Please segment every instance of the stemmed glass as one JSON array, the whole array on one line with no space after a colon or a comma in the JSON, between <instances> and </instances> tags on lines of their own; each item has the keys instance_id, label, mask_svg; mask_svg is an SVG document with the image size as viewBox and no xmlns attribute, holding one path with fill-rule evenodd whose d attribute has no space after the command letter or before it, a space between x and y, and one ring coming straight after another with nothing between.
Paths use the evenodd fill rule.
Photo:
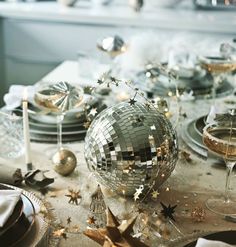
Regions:
<instances>
[{"instance_id":1,"label":"stemmed glass","mask_svg":"<svg viewBox=\"0 0 236 247\"><path fill-rule=\"evenodd\" d=\"M227 171L225 188L225 192L223 197L211 198L207 200L206 205L210 210L218 214L225 215L236 215L236 203L230 195L230 182L233 169L236 163L236 115L234 115L234 110L229 114L221 115L221 120L214 123L209 124L204 127L203 132L203 141L209 151L224 159L226 165Z\"/></svg>"},{"instance_id":2,"label":"stemmed glass","mask_svg":"<svg viewBox=\"0 0 236 247\"><path fill-rule=\"evenodd\" d=\"M83 95L82 89L80 87L74 86L66 82L58 82L60 83L49 85L44 86L44 88L37 91L36 91L34 99L35 99L36 104L40 107L51 111L57 114L57 151L61 150L63 149L62 144L62 123L64 119L64 117L67 111L71 110L78 107L82 103Z\"/></svg>"},{"instance_id":3,"label":"stemmed glass","mask_svg":"<svg viewBox=\"0 0 236 247\"><path fill-rule=\"evenodd\" d=\"M211 90L211 96L213 101L215 101L216 95L217 86L219 85L224 78L222 77L226 76L226 74L236 70L236 61L231 60L231 59L219 56L205 56L203 57L199 57L200 64L202 68L206 70L208 73L212 75L213 80L213 84Z\"/></svg>"}]
</instances>

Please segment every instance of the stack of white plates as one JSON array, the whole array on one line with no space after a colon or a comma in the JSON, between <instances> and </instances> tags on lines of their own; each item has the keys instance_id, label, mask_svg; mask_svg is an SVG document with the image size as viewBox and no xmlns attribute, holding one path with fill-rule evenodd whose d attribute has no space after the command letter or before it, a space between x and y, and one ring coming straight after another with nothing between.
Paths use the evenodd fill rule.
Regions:
<instances>
[{"instance_id":1,"label":"stack of white plates","mask_svg":"<svg viewBox=\"0 0 236 247\"><path fill-rule=\"evenodd\" d=\"M48 143L57 143L58 134L57 125L57 115L53 113L48 113L34 105L29 104L29 117L30 135L31 141L35 142ZM63 121L62 128L62 142L66 143L84 140L87 130L84 126L85 122L87 121L85 115L84 107L82 104L80 107L70 111L66 113ZM97 97L93 97L92 100L88 100L86 103L87 114L92 110L90 109L96 108L97 114L107 107L103 102L101 98ZM19 115L22 115L22 110L17 108L14 112Z\"/></svg>"}]
</instances>

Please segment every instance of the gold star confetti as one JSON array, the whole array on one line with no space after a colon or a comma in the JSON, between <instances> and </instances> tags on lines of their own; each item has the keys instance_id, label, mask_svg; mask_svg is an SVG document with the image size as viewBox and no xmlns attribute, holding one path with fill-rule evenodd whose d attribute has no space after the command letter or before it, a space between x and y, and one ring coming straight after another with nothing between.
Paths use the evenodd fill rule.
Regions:
<instances>
[{"instance_id":1,"label":"gold star confetti","mask_svg":"<svg viewBox=\"0 0 236 247\"><path fill-rule=\"evenodd\" d=\"M155 190L151 193L152 199L157 199L157 198L160 193L156 190Z\"/></svg>"},{"instance_id":2,"label":"gold star confetti","mask_svg":"<svg viewBox=\"0 0 236 247\"><path fill-rule=\"evenodd\" d=\"M96 220L93 216L91 218L90 216L87 220L87 223L91 225L94 224L95 224Z\"/></svg>"},{"instance_id":3,"label":"gold star confetti","mask_svg":"<svg viewBox=\"0 0 236 247\"><path fill-rule=\"evenodd\" d=\"M45 206L41 206L39 213L40 214L42 214L44 218L47 218L48 212L47 208Z\"/></svg>"},{"instance_id":4,"label":"gold star confetti","mask_svg":"<svg viewBox=\"0 0 236 247\"><path fill-rule=\"evenodd\" d=\"M61 237L65 239L67 239L67 236L65 231L67 230L65 228L61 228L61 229L54 231L53 234L54 237Z\"/></svg>"},{"instance_id":5,"label":"gold star confetti","mask_svg":"<svg viewBox=\"0 0 236 247\"><path fill-rule=\"evenodd\" d=\"M83 127L87 129L88 129L91 123L91 121L86 121L85 123L84 121Z\"/></svg>"},{"instance_id":6,"label":"gold star confetti","mask_svg":"<svg viewBox=\"0 0 236 247\"><path fill-rule=\"evenodd\" d=\"M78 205L78 199L81 199L82 197L80 194L80 190L77 191L72 189L69 189L69 194L65 195L65 196L70 198L68 202L69 203L75 204Z\"/></svg>"},{"instance_id":7,"label":"gold star confetti","mask_svg":"<svg viewBox=\"0 0 236 247\"><path fill-rule=\"evenodd\" d=\"M133 237L131 234L133 231L133 227L135 223L136 219L137 218L135 218L128 220L122 221L121 225L118 220L114 215L108 207L107 212L107 224L105 228L92 229L88 229L83 232L84 234L85 235L95 241L100 245L104 247L126 247L130 246L135 247L148 247L147 245L142 242L137 238Z\"/></svg>"},{"instance_id":8,"label":"gold star confetti","mask_svg":"<svg viewBox=\"0 0 236 247\"><path fill-rule=\"evenodd\" d=\"M80 112L75 114L76 118L81 118L84 114L84 112Z\"/></svg>"},{"instance_id":9,"label":"gold star confetti","mask_svg":"<svg viewBox=\"0 0 236 247\"><path fill-rule=\"evenodd\" d=\"M144 209L139 207L137 210L139 214L144 213L146 211Z\"/></svg>"},{"instance_id":10,"label":"gold star confetti","mask_svg":"<svg viewBox=\"0 0 236 247\"><path fill-rule=\"evenodd\" d=\"M183 150L179 153L181 154L181 158L185 160L190 163L192 161L191 156L191 154Z\"/></svg>"},{"instance_id":11,"label":"gold star confetti","mask_svg":"<svg viewBox=\"0 0 236 247\"><path fill-rule=\"evenodd\" d=\"M67 224L70 224L72 222L71 217L68 217L67 220Z\"/></svg>"}]
</instances>

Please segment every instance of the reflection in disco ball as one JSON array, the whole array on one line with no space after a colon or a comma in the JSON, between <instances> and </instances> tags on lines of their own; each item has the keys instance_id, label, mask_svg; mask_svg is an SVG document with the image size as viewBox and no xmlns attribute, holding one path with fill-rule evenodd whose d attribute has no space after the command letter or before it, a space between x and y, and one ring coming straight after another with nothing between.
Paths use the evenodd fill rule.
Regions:
<instances>
[{"instance_id":1,"label":"reflection in disco ball","mask_svg":"<svg viewBox=\"0 0 236 247\"><path fill-rule=\"evenodd\" d=\"M159 187L170 175L174 168L178 157L178 146L176 134L169 120L155 109L140 103L131 104L127 103L120 103L101 112L94 120L88 130L85 142L85 156L89 169L94 172L95 176L103 185L120 194L133 195L139 186L143 185L145 190L154 184Z\"/></svg>"}]
</instances>

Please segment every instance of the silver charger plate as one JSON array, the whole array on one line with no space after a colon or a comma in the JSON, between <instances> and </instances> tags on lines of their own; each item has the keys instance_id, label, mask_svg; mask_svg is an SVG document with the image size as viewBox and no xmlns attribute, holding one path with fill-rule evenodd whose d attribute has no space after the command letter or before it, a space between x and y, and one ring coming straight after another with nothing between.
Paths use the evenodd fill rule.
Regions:
<instances>
[{"instance_id":1,"label":"silver charger plate","mask_svg":"<svg viewBox=\"0 0 236 247\"><path fill-rule=\"evenodd\" d=\"M207 149L204 144L203 144L201 131L196 127L196 121L201 122L199 121L203 121L204 117L200 117L200 118L196 120L192 120L188 122L182 127L182 131L181 136L186 145L195 153L206 159L208 155Z\"/></svg>"}]
</instances>

